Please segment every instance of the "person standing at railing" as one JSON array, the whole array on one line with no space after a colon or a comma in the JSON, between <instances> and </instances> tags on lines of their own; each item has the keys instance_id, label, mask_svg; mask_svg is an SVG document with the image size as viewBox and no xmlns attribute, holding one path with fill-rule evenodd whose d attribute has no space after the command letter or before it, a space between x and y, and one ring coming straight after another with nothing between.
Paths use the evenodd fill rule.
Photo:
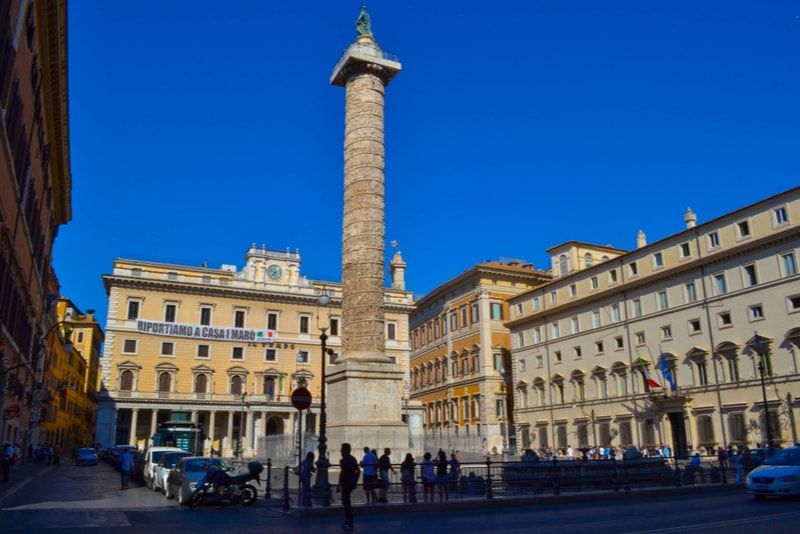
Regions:
<instances>
[{"instance_id":1,"label":"person standing at railing","mask_svg":"<svg viewBox=\"0 0 800 534\"><path fill-rule=\"evenodd\" d=\"M438 450L436 462L436 472L435 483L438 488L439 498L440 501L445 501L449 500L449 492L448 488L449 482L447 473L448 467L448 461L446 453L441 449Z\"/></svg>"},{"instance_id":2,"label":"person standing at railing","mask_svg":"<svg viewBox=\"0 0 800 534\"><path fill-rule=\"evenodd\" d=\"M378 460L379 476L380 476L378 484L379 488L378 502L383 503L388 503L387 495L390 479L389 473L395 473L395 471L392 467L391 462L391 449L388 447L384 449L384 453Z\"/></svg>"},{"instance_id":3,"label":"person standing at railing","mask_svg":"<svg viewBox=\"0 0 800 534\"><path fill-rule=\"evenodd\" d=\"M403 502L416 503L416 489L415 470L416 466L414 457L411 453L407 453L405 458L401 465L401 481L403 489Z\"/></svg>"},{"instance_id":4,"label":"person standing at railing","mask_svg":"<svg viewBox=\"0 0 800 534\"><path fill-rule=\"evenodd\" d=\"M421 466L422 480L423 484L424 498L424 502L434 502L434 490L436 478L435 467L435 463L433 462L431 453L426 452Z\"/></svg>"}]
</instances>

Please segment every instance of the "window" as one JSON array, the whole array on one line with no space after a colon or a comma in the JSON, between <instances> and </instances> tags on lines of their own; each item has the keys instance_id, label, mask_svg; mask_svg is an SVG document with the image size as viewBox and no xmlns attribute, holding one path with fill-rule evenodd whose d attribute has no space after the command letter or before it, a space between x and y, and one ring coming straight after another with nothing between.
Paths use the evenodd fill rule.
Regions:
<instances>
[{"instance_id":1,"label":"window","mask_svg":"<svg viewBox=\"0 0 800 534\"><path fill-rule=\"evenodd\" d=\"M491 320L503 320L503 307L502 303L498 302L494 302L490 304Z\"/></svg>"},{"instance_id":2,"label":"window","mask_svg":"<svg viewBox=\"0 0 800 534\"><path fill-rule=\"evenodd\" d=\"M595 342L595 347L597 355L598 354L602 354L604 351L604 345L602 341L597 341L599 342Z\"/></svg>"},{"instance_id":3,"label":"window","mask_svg":"<svg viewBox=\"0 0 800 534\"><path fill-rule=\"evenodd\" d=\"M775 221L775 225L782 225L788 222L787 212L785 207L779 207L774 210Z\"/></svg>"},{"instance_id":4,"label":"window","mask_svg":"<svg viewBox=\"0 0 800 534\"><path fill-rule=\"evenodd\" d=\"M697 293L695 283L694 281L690 281L685 284L686 302L689 303L697 301Z\"/></svg>"},{"instance_id":5,"label":"window","mask_svg":"<svg viewBox=\"0 0 800 534\"><path fill-rule=\"evenodd\" d=\"M593 266L593 258L591 254L589 253L584 254L584 259L585 267L589 267Z\"/></svg>"},{"instance_id":6,"label":"window","mask_svg":"<svg viewBox=\"0 0 800 534\"><path fill-rule=\"evenodd\" d=\"M131 354L135 354L137 351L137 339L125 339L123 342L123 353Z\"/></svg>"},{"instance_id":7,"label":"window","mask_svg":"<svg viewBox=\"0 0 800 534\"><path fill-rule=\"evenodd\" d=\"M658 301L658 308L660 311L667 310L669 307L668 296L667 291L661 291L657 293Z\"/></svg>"},{"instance_id":8,"label":"window","mask_svg":"<svg viewBox=\"0 0 800 534\"><path fill-rule=\"evenodd\" d=\"M636 344L639 345L644 345L646 342L646 337L644 332L639 332L635 333Z\"/></svg>"},{"instance_id":9,"label":"window","mask_svg":"<svg viewBox=\"0 0 800 534\"><path fill-rule=\"evenodd\" d=\"M138 319L140 311L140 301L129 301L128 304L127 319L132 320Z\"/></svg>"},{"instance_id":10,"label":"window","mask_svg":"<svg viewBox=\"0 0 800 534\"><path fill-rule=\"evenodd\" d=\"M755 265L751 264L743 267L743 273L744 283L745 287L750 287L758 284Z\"/></svg>"},{"instance_id":11,"label":"window","mask_svg":"<svg viewBox=\"0 0 800 534\"><path fill-rule=\"evenodd\" d=\"M232 350L232 354L231 358L235 360L243 360L244 358L244 351L243 347L233 347Z\"/></svg>"},{"instance_id":12,"label":"window","mask_svg":"<svg viewBox=\"0 0 800 534\"><path fill-rule=\"evenodd\" d=\"M211 315L212 311L211 307L203 306L200 310L200 325L211 325Z\"/></svg>"},{"instance_id":13,"label":"window","mask_svg":"<svg viewBox=\"0 0 800 534\"><path fill-rule=\"evenodd\" d=\"M299 350L297 356L297 363L300 364L308 364L310 363L309 356L309 351L303 350Z\"/></svg>"},{"instance_id":14,"label":"window","mask_svg":"<svg viewBox=\"0 0 800 534\"><path fill-rule=\"evenodd\" d=\"M540 343L541 341L541 332L540 327L536 326L534 330L534 343Z\"/></svg>"},{"instance_id":15,"label":"window","mask_svg":"<svg viewBox=\"0 0 800 534\"><path fill-rule=\"evenodd\" d=\"M207 375L201 373L201 374L196 375L195 379L194 390L195 393L200 393L202 394L207 392L208 379Z\"/></svg>"},{"instance_id":16,"label":"window","mask_svg":"<svg viewBox=\"0 0 800 534\"><path fill-rule=\"evenodd\" d=\"M634 277L638 275L638 267L636 262L633 262L628 265L629 270L629 275L630 277Z\"/></svg>"},{"instance_id":17,"label":"window","mask_svg":"<svg viewBox=\"0 0 800 534\"><path fill-rule=\"evenodd\" d=\"M206 344L199 344L197 347L197 357L200 358L209 358L210 352L210 345Z\"/></svg>"},{"instance_id":18,"label":"window","mask_svg":"<svg viewBox=\"0 0 800 534\"><path fill-rule=\"evenodd\" d=\"M340 321L338 317L330 317L329 320L330 335L333 336L338 336L339 334L339 329Z\"/></svg>"},{"instance_id":19,"label":"window","mask_svg":"<svg viewBox=\"0 0 800 534\"><path fill-rule=\"evenodd\" d=\"M618 304L614 304L613 306L612 304L612 313L613 321L616 323L621 321L621 314L620 307Z\"/></svg>"},{"instance_id":20,"label":"window","mask_svg":"<svg viewBox=\"0 0 800 534\"><path fill-rule=\"evenodd\" d=\"M133 391L133 383L134 375L132 371L126 369L121 372L120 377L120 390L125 391Z\"/></svg>"},{"instance_id":21,"label":"window","mask_svg":"<svg viewBox=\"0 0 800 534\"><path fill-rule=\"evenodd\" d=\"M164 393L171 391L171 386L172 378L169 372L161 372L158 377L158 391Z\"/></svg>"},{"instance_id":22,"label":"window","mask_svg":"<svg viewBox=\"0 0 800 534\"><path fill-rule=\"evenodd\" d=\"M738 222L736 226L739 238L743 238L751 236L750 235L749 223L745 219L745 221Z\"/></svg>"},{"instance_id":23,"label":"window","mask_svg":"<svg viewBox=\"0 0 800 534\"><path fill-rule=\"evenodd\" d=\"M462 328L464 328L469 324L468 321L468 314L466 305L460 307L460 311L461 319L460 323Z\"/></svg>"},{"instance_id":24,"label":"window","mask_svg":"<svg viewBox=\"0 0 800 534\"><path fill-rule=\"evenodd\" d=\"M519 316L521 316L524 312L523 304L522 303L518 303L516 306L517 314Z\"/></svg>"},{"instance_id":25,"label":"window","mask_svg":"<svg viewBox=\"0 0 800 534\"><path fill-rule=\"evenodd\" d=\"M174 355L174 343L172 342L162 342L161 347L161 355L164 356L170 356Z\"/></svg>"},{"instance_id":26,"label":"window","mask_svg":"<svg viewBox=\"0 0 800 534\"><path fill-rule=\"evenodd\" d=\"M543 367L543 356L541 355L537 355L536 358L536 362L537 368L539 368Z\"/></svg>"},{"instance_id":27,"label":"window","mask_svg":"<svg viewBox=\"0 0 800 534\"><path fill-rule=\"evenodd\" d=\"M561 351L554 351L554 361L557 362L561 362L562 360L562 355Z\"/></svg>"},{"instance_id":28,"label":"window","mask_svg":"<svg viewBox=\"0 0 800 534\"><path fill-rule=\"evenodd\" d=\"M567 274L568 270L568 263L567 256L565 255L561 255L559 259L559 267L560 275L562 276Z\"/></svg>"},{"instance_id":29,"label":"window","mask_svg":"<svg viewBox=\"0 0 800 534\"><path fill-rule=\"evenodd\" d=\"M764 319L764 314L762 304L757 304L759 305L748 306L750 320L753 321L760 320Z\"/></svg>"},{"instance_id":30,"label":"window","mask_svg":"<svg viewBox=\"0 0 800 534\"><path fill-rule=\"evenodd\" d=\"M540 309L540 299L538 296L533 298L533 309L536 310Z\"/></svg>"},{"instance_id":31,"label":"window","mask_svg":"<svg viewBox=\"0 0 800 534\"><path fill-rule=\"evenodd\" d=\"M267 312L267 329L275 331L279 330L278 329L278 312Z\"/></svg>"},{"instance_id":32,"label":"window","mask_svg":"<svg viewBox=\"0 0 800 534\"><path fill-rule=\"evenodd\" d=\"M164 310L164 322L175 322L176 320L177 304L166 304Z\"/></svg>"},{"instance_id":33,"label":"window","mask_svg":"<svg viewBox=\"0 0 800 534\"><path fill-rule=\"evenodd\" d=\"M271 348L267 348L269 349L265 349L265 361L268 362L277 362L277 349Z\"/></svg>"},{"instance_id":34,"label":"window","mask_svg":"<svg viewBox=\"0 0 800 534\"><path fill-rule=\"evenodd\" d=\"M618 282L617 281L617 272L615 269L609 271L609 283L613 284Z\"/></svg>"},{"instance_id":35,"label":"window","mask_svg":"<svg viewBox=\"0 0 800 534\"><path fill-rule=\"evenodd\" d=\"M552 326L552 335L553 339L558 339L559 337L560 330L559 329L559 324L557 323L553 323Z\"/></svg>"},{"instance_id":36,"label":"window","mask_svg":"<svg viewBox=\"0 0 800 534\"><path fill-rule=\"evenodd\" d=\"M671 327L672 326L669 325L661 327L661 338L664 340L672 339L672 334Z\"/></svg>"},{"instance_id":37,"label":"window","mask_svg":"<svg viewBox=\"0 0 800 534\"><path fill-rule=\"evenodd\" d=\"M732 326L732 320L731 315L729 311L727 311L718 313L718 323L720 327L728 327Z\"/></svg>"},{"instance_id":38,"label":"window","mask_svg":"<svg viewBox=\"0 0 800 534\"><path fill-rule=\"evenodd\" d=\"M576 297L577 295L577 289L576 284L571 284L569 287L570 298L571 297Z\"/></svg>"},{"instance_id":39,"label":"window","mask_svg":"<svg viewBox=\"0 0 800 534\"><path fill-rule=\"evenodd\" d=\"M230 394L235 395L241 395L244 390L243 385L243 380L241 376L235 375L230 378Z\"/></svg>"},{"instance_id":40,"label":"window","mask_svg":"<svg viewBox=\"0 0 800 534\"><path fill-rule=\"evenodd\" d=\"M557 304L557 293L556 291L552 291L550 294L550 300L553 305Z\"/></svg>"},{"instance_id":41,"label":"window","mask_svg":"<svg viewBox=\"0 0 800 534\"><path fill-rule=\"evenodd\" d=\"M717 295L721 295L727 293L727 287L724 273L714 275L714 281L716 293Z\"/></svg>"},{"instance_id":42,"label":"window","mask_svg":"<svg viewBox=\"0 0 800 534\"><path fill-rule=\"evenodd\" d=\"M800 296L796 295L788 297L788 303L789 311L792 312L800 310Z\"/></svg>"},{"instance_id":43,"label":"window","mask_svg":"<svg viewBox=\"0 0 800 534\"><path fill-rule=\"evenodd\" d=\"M707 365L705 359L695 361L697 371L698 385L704 386L709 384L708 380Z\"/></svg>"},{"instance_id":44,"label":"window","mask_svg":"<svg viewBox=\"0 0 800 534\"><path fill-rule=\"evenodd\" d=\"M592 276L590 280L590 285L592 290L597 290L599 286L598 284L598 280L597 276Z\"/></svg>"},{"instance_id":45,"label":"window","mask_svg":"<svg viewBox=\"0 0 800 534\"><path fill-rule=\"evenodd\" d=\"M691 256L691 252L690 245L689 243L684 243L680 245L680 257L683 258L687 258Z\"/></svg>"},{"instance_id":46,"label":"window","mask_svg":"<svg viewBox=\"0 0 800 534\"><path fill-rule=\"evenodd\" d=\"M579 320L577 317L573 317L572 319L571 317L571 334L575 334L579 333Z\"/></svg>"},{"instance_id":47,"label":"window","mask_svg":"<svg viewBox=\"0 0 800 534\"><path fill-rule=\"evenodd\" d=\"M477 302L473 302L471 305L471 319L473 324L479 321L479 311ZM492 319L495 319L494 314L494 307L497 303L492 303L490 308L492 312Z\"/></svg>"},{"instance_id":48,"label":"window","mask_svg":"<svg viewBox=\"0 0 800 534\"><path fill-rule=\"evenodd\" d=\"M693 319L688 321L689 327L689 333L692 334L699 333L702 331L701 328L701 324L699 319Z\"/></svg>"},{"instance_id":49,"label":"window","mask_svg":"<svg viewBox=\"0 0 800 534\"><path fill-rule=\"evenodd\" d=\"M525 346L524 343L524 334L525 333L521 332L517 334L516 338L517 342L517 348L521 348Z\"/></svg>"},{"instance_id":50,"label":"window","mask_svg":"<svg viewBox=\"0 0 800 534\"><path fill-rule=\"evenodd\" d=\"M239 328L245 328L245 310L236 310L234 314L234 327Z\"/></svg>"},{"instance_id":51,"label":"window","mask_svg":"<svg viewBox=\"0 0 800 534\"><path fill-rule=\"evenodd\" d=\"M524 359L520 359L519 362L519 367L520 371L525 371L526 369L526 360Z\"/></svg>"},{"instance_id":52,"label":"window","mask_svg":"<svg viewBox=\"0 0 800 534\"><path fill-rule=\"evenodd\" d=\"M386 324L387 330L386 334L387 340L397 340L397 322L393 321L389 321Z\"/></svg>"},{"instance_id":53,"label":"window","mask_svg":"<svg viewBox=\"0 0 800 534\"><path fill-rule=\"evenodd\" d=\"M573 347L573 352L575 360L576 359L578 359L582 358L582 350L580 346L575 346L577 347Z\"/></svg>"},{"instance_id":54,"label":"window","mask_svg":"<svg viewBox=\"0 0 800 534\"><path fill-rule=\"evenodd\" d=\"M781 264L783 271L783 276L789 276L797 274L797 271L794 253L787 253L781 255Z\"/></svg>"},{"instance_id":55,"label":"window","mask_svg":"<svg viewBox=\"0 0 800 534\"><path fill-rule=\"evenodd\" d=\"M458 319L457 314L454 310L450 315L450 330L454 332L458 329Z\"/></svg>"},{"instance_id":56,"label":"window","mask_svg":"<svg viewBox=\"0 0 800 534\"><path fill-rule=\"evenodd\" d=\"M299 333L304 334L308 334L310 331L310 316L306 315L301 315L299 318Z\"/></svg>"},{"instance_id":57,"label":"window","mask_svg":"<svg viewBox=\"0 0 800 534\"><path fill-rule=\"evenodd\" d=\"M599 311L596 310L592 312L592 323L594 328L598 328L601 327L601 316Z\"/></svg>"},{"instance_id":58,"label":"window","mask_svg":"<svg viewBox=\"0 0 800 534\"><path fill-rule=\"evenodd\" d=\"M720 246L720 242L718 232L715 231L708 234L708 244L710 249L716 248Z\"/></svg>"},{"instance_id":59,"label":"window","mask_svg":"<svg viewBox=\"0 0 800 534\"><path fill-rule=\"evenodd\" d=\"M663 262L663 257L662 253L658 252L653 255L653 264L655 269L663 267L664 263Z\"/></svg>"},{"instance_id":60,"label":"window","mask_svg":"<svg viewBox=\"0 0 800 534\"><path fill-rule=\"evenodd\" d=\"M727 358L727 365L728 371L729 381L736 382L740 381L740 375L737 356L736 358L735 354Z\"/></svg>"},{"instance_id":61,"label":"window","mask_svg":"<svg viewBox=\"0 0 800 534\"><path fill-rule=\"evenodd\" d=\"M733 413L729 415L729 424L731 440L734 442L741 442L738 444L744 444L747 439L747 433L744 413Z\"/></svg>"},{"instance_id":62,"label":"window","mask_svg":"<svg viewBox=\"0 0 800 534\"><path fill-rule=\"evenodd\" d=\"M642 311L641 300L639 299L634 299L632 302L632 313L634 317L638 317L642 316Z\"/></svg>"},{"instance_id":63,"label":"window","mask_svg":"<svg viewBox=\"0 0 800 534\"><path fill-rule=\"evenodd\" d=\"M615 347L618 351L619 350L624 348L624 344L622 336L618 336L614 338L615 343Z\"/></svg>"}]
</instances>

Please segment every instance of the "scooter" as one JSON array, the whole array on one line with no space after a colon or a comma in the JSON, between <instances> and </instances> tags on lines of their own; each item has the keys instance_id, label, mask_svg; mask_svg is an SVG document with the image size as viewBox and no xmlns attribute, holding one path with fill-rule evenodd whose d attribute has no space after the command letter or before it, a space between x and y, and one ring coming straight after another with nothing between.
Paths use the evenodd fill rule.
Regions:
<instances>
[{"instance_id":1,"label":"scooter","mask_svg":"<svg viewBox=\"0 0 800 534\"><path fill-rule=\"evenodd\" d=\"M244 506L248 506L257 500L257 489L248 481L255 480L260 487L260 474L263 470L263 465L257 461L250 461L248 465L248 473L234 476L229 475L214 465L210 466L204 479L199 482L189 501L190 508L194 508L205 501L226 499L233 503L238 503Z\"/></svg>"}]
</instances>

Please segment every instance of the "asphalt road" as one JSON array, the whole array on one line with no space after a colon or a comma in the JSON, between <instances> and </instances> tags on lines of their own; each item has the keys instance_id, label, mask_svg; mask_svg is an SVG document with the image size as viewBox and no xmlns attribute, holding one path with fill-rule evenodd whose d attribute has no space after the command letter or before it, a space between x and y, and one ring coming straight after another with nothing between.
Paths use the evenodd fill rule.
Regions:
<instances>
[{"instance_id":1,"label":"asphalt road","mask_svg":"<svg viewBox=\"0 0 800 534\"><path fill-rule=\"evenodd\" d=\"M564 496L545 505L533 498L527 505L509 507L499 498L489 509L477 509L467 501L445 503L439 511L424 511L420 508L391 505L370 509L367 516L362 505L356 507L356 530L362 532L415 533L441 529L456 533L489 532L606 533L622 534L687 532L732 534L768 532L772 534L796 533L800 524L800 500L761 502L737 490L688 495L650 496L643 498L622 498L613 501L577 502L575 498ZM0 531L7 532L106 532L145 533L167 529L171 532L222 530L240 532L296 533L312 529L314 533L341 532L341 508L332 508L333 515L321 517L292 517L282 513L279 501L261 499L250 508L227 504L204 506L192 510L167 500L160 494L134 484L128 490L119 491L119 474L106 464L80 468L66 462L60 469L49 468L32 477L30 481L4 497L0 503Z\"/></svg>"}]
</instances>

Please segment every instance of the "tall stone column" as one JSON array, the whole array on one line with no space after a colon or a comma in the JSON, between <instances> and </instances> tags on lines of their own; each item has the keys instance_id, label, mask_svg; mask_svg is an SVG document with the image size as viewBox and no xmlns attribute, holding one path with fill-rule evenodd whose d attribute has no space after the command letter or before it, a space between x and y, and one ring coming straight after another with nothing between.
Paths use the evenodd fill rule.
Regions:
<instances>
[{"instance_id":1,"label":"tall stone column","mask_svg":"<svg viewBox=\"0 0 800 534\"><path fill-rule=\"evenodd\" d=\"M347 49L334 68L330 83L346 89L344 156L344 212L342 246L342 353L339 361L327 375L330 448L335 451L341 441L348 441L357 449L365 445L376 448L400 446L399 451L406 446L406 429L402 421L402 368L386 357L384 344L385 252L384 191L384 94L387 85L402 67L392 55L382 51L373 38L367 17L366 25L358 26L359 36Z\"/></svg>"}]
</instances>

